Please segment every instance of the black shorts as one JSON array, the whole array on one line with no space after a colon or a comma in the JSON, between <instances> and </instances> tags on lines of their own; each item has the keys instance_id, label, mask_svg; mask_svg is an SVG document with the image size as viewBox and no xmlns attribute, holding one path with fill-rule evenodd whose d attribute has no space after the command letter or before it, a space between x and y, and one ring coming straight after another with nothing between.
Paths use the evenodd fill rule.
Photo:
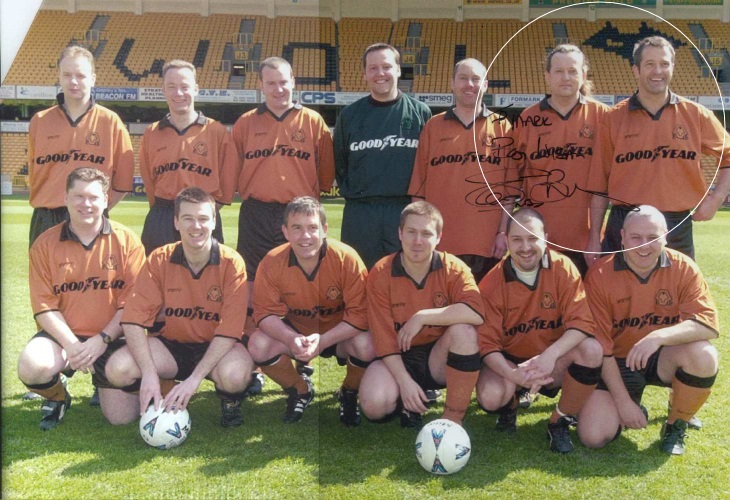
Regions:
<instances>
[{"instance_id":1,"label":"black shorts","mask_svg":"<svg viewBox=\"0 0 730 500\"><path fill-rule=\"evenodd\" d=\"M178 370L176 374L173 378L176 380L184 380L188 378L202 359L206 352L210 343L206 342L196 343L184 343L170 340L160 335L158 338L173 357L177 365Z\"/></svg>"},{"instance_id":2,"label":"black shorts","mask_svg":"<svg viewBox=\"0 0 730 500\"><path fill-rule=\"evenodd\" d=\"M469 267L476 281L477 285L489 271L499 263L501 259L470 254L465 254L456 256L465 263Z\"/></svg>"},{"instance_id":3,"label":"black shorts","mask_svg":"<svg viewBox=\"0 0 730 500\"><path fill-rule=\"evenodd\" d=\"M410 348L408 351L401 353L401 356L406 369L413 380L424 390L432 390L445 388L445 386L435 381L432 376L429 366L429 359L436 342L431 343Z\"/></svg>"},{"instance_id":4,"label":"black shorts","mask_svg":"<svg viewBox=\"0 0 730 500\"><path fill-rule=\"evenodd\" d=\"M105 373L105 366L112 354L122 347L126 345L125 339L120 337L116 339L108 345L106 350L95 362L93 366L95 373L92 374L92 382L94 386L103 389L117 389L117 387L111 384L107 379ZM32 338L46 338L61 346L61 344L50 334L42 330L35 334ZM76 370L69 368L62 371L69 378L75 374ZM89 338L78 337L80 342L85 342Z\"/></svg>"},{"instance_id":5,"label":"black shorts","mask_svg":"<svg viewBox=\"0 0 730 500\"><path fill-rule=\"evenodd\" d=\"M147 256L155 249L170 243L180 241L180 233L175 229L174 222L174 201L159 198L155 198L155 202L146 216L141 237ZM224 243L220 213L216 205L216 226L213 232L213 237L221 243Z\"/></svg>"},{"instance_id":6,"label":"black shorts","mask_svg":"<svg viewBox=\"0 0 730 500\"><path fill-rule=\"evenodd\" d=\"M642 370L632 371L627 367L625 358L615 358L624 384L631 398L637 405L641 403L643 392L647 385L666 387L670 387L672 382L666 383L661 380L658 374L658 367L659 357L662 349L661 347L648 359L647 366ZM598 384L597 389L607 391L608 389L602 379Z\"/></svg>"},{"instance_id":7,"label":"black shorts","mask_svg":"<svg viewBox=\"0 0 730 500\"><path fill-rule=\"evenodd\" d=\"M337 344L330 346L323 351L320 352L319 356L323 358L327 358L336 357L339 366L345 366L347 363L347 359L337 356L336 352Z\"/></svg>"},{"instance_id":8,"label":"black shorts","mask_svg":"<svg viewBox=\"0 0 730 500\"><path fill-rule=\"evenodd\" d=\"M661 212L665 217L667 223L667 227L670 232L666 235L668 248L676 250L685 254L694 260L694 250L692 228L692 219L689 211L683 211L681 212ZM620 232L623 226L624 220L631 209L623 206L612 206L606 226L605 234L602 246L602 251L606 252L613 251L618 251L622 249Z\"/></svg>"},{"instance_id":9,"label":"black shorts","mask_svg":"<svg viewBox=\"0 0 730 500\"><path fill-rule=\"evenodd\" d=\"M381 198L347 199L343 212L343 216L341 228L341 241L353 247L362 259L367 268L371 269L376 262L382 258L401 249L398 231L401 211L410 203L410 197L383 197Z\"/></svg>"},{"instance_id":10,"label":"black shorts","mask_svg":"<svg viewBox=\"0 0 730 500\"><path fill-rule=\"evenodd\" d=\"M283 222L283 214L287 205L274 202L264 202L250 198L241 202L239 218L239 228L237 246L237 250L242 256L245 262L248 281L253 281L259 264L269 251L287 242L281 230Z\"/></svg>"},{"instance_id":11,"label":"black shorts","mask_svg":"<svg viewBox=\"0 0 730 500\"><path fill-rule=\"evenodd\" d=\"M52 209L46 208L34 208L30 225L29 243L32 247L33 242L46 230L69 219L68 211L66 206Z\"/></svg>"}]
</instances>

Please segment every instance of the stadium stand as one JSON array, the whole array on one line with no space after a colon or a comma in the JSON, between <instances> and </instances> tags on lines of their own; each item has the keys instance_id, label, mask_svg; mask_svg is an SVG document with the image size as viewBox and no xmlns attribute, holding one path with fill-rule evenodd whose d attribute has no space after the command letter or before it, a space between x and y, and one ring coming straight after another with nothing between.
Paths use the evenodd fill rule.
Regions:
<instances>
[{"instance_id":1,"label":"stadium stand","mask_svg":"<svg viewBox=\"0 0 730 500\"><path fill-rule=\"evenodd\" d=\"M27 165L27 159L28 135L25 133L0 133L0 143L2 144L1 155L2 175L22 175L23 168Z\"/></svg>"},{"instance_id":2,"label":"stadium stand","mask_svg":"<svg viewBox=\"0 0 730 500\"><path fill-rule=\"evenodd\" d=\"M363 78L363 71L361 59L362 54L367 46L378 41L390 42L393 23L386 19L354 18L344 18L339 23L339 82L340 90L344 92L365 92L366 88Z\"/></svg>"},{"instance_id":3,"label":"stadium stand","mask_svg":"<svg viewBox=\"0 0 730 500\"><path fill-rule=\"evenodd\" d=\"M8 84L53 85L57 81L55 54L72 40L85 41L97 55L97 85L116 87L156 87L161 84L160 73L163 62L175 57L194 61L198 70L198 82L202 88L233 88L256 89L258 62L274 54L292 61L299 90L340 91L365 91L360 57L365 47L377 41L387 41L402 50L403 91L449 93L451 72L454 61L466 56L479 58L489 65L496 53L502 52L492 64L489 75L491 93L535 93L544 90L543 68L545 53L558 43L567 41L581 46L591 62L590 78L594 80L598 94L629 94L635 85L630 65L633 43L644 35L661 34L673 40L677 50L677 64L673 88L682 95L713 95L717 90L695 48L664 23L623 19L593 23L577 19L539 19L520 32L526 24L514 19L487 20L475 18L458 23L452 19L403 19L394 23L387 19L345 18L336 24L332 18L306 17L279 17L214 15L204 17L193 14L139 15L124 12L106 13L81 12L74 14L41 10L16 61L34 61L34 65L14 63L7 77ZM730 41L727 25L713 20L694 21L676 20L672 23L699 45L701 36L709 39L715 52L726 51ZM502 47L514 35L512 42Z\"/></svg>"}]
</instances>

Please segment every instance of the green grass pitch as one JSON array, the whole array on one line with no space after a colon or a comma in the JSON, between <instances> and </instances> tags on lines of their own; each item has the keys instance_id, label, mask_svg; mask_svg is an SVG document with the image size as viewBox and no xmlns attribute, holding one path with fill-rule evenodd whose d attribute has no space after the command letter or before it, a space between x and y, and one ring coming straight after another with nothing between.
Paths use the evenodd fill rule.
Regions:
<instances>
[{"instance_id":1,"label":"green grass pitch","mask_svg":"<svg viewBox=\"0 0 730 500\"><path fill-rule=\"evenodd\" d=\"M545 430L554 401L543 398L519 416L517 435L505 436L493 431L494 417L484 414L473 402L464 425L474 445L470 461L464 471L450 477L433 477L421 469L414 456L415 432L402 430L396 422L384 425L364 424L352 430L340 427L334 395L345 373L333 360L315 361L317 397L300 424L285 425L279 421L286 402L279 388L268 380L262 397L244 402L244 426L232 430L218 427L219 405L211 383L205 382L191 403L192 431L184 446L166 452L147 447L139 436L137 423L119 427L108 426L99 410L88 406L92 390L89 376L77 375L68 383L75 400L61 427L49 433L39 431L39 403L20 400L25 390L17 378L17 355L35 331L28 296L27 271L27 243L30 212L26 199L2 199L2 497L11 498L415 498L613 498L730 498L730 455L726 411L730 410L729 371L722 366L712 395L700 414L706 428L690 432L687 454L669 458L656 447L660 426L666 414L667 391L649 387L644 398L651 418L646 430L624 432L618 441L599 451L585 449L575 437L576 451L567 457L549 453ZM730 351L726 333L730 317L730 212L720 212L713 222L695 225L697 259L706 276L719 309L724 330L715 342L724 364ZM147 206L143 200L125 201L111 212L113 217L140 233ZM223 209L226 242L235 246L238 205ZM330 236L338 238L343 203L327 202ZM426 414L426 420L437 419L442 409L440 403Z\"/></svg>"}]
</instances>

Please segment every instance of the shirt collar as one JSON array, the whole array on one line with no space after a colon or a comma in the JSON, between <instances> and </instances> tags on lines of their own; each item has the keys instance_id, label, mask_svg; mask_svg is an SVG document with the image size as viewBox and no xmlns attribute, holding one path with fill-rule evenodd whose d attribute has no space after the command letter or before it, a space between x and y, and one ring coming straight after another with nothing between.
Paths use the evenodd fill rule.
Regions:
<instances>
[{"instance_id":1,"label":"shirt collar","mask_svg":"<svg viewBox=\"0 0 730 500\"><path fill-rule=\"evenodd\" d=\"M623 271L627 270L633 272L624 258L623 251L616 254L614 261L614 271ZM665 248L660 254L656 268L667 268L671 266L671 261L669 258L668 253Z\"/></svg>"},{"instance_id":2,"label":"shirt collar","mask_svg":"<svg viewBox=\"0 0 730 500\"><path fill-rule=\"evenodd\" d=\"M397 97L392 100L386 101L379 101L373 98L372 94L368 95L368 99L371 105L378 107L385 107L390 106L398 102L403 96L402 92L399 89L398 92Z\"/></svg>"},{"instance_id":3,"label":"shirt collar","mask_svg":"<svg viewBox=\"0 0 730 500\"><path fill-rule=\"evenodd\" d=\"M290 245L288 260L288 267L296 266L301 268L294 252ZM326 254L327 250L327 242L326 238L323 238L323 242L321 247L319 251L318 260L318 264L315 270L324 258Z\"/></svg>"},{"instance_id":4,"label":"shirt collar","mask_svg":"<svg viewBox=\"0 0 730 500\"><path fill-rule=\"evenodd\" d=\"M518 277L513 267L512 262L511 256L508 256L503 262L503 266L504 278L506 283L517 281L523 283ZM551 263L551 250L547 249L546 250L540 262L540 269L550 269L552 264ZM538 273L538 280L536 280L534 285L532 288L533 290L536 286L539 279L539 271Z\"/></svg>"},{"instance_id":5,"label":"shirt collar","mask_svg":"<svg viewBox=\"0 0 730 500\"><path fill-rule=\"evenodd\" d=\"M67 219L63 224L60 235L60 241L71 241L79 243L87 249L91 248L96 240L96 236L94 239L89 245L85 245L81 242L76 234L71 230L69 221ZM99 234L108 235L112 232L111 224L108 218L102 215L102 226Z\"/></svg>"},{"instance_id":6,"label":"shirt collar","mask_svg":"<svg viewBox=\"0 0 730 500\"><path fill-rule=\"evenodd\" d=\"M629 99L628 107L630 111L645 110L638 97L638 89ZM669 93L669 100L662 108L668 105L675 105L679 103L679 99L678 95L670 90Z\"/></svg>"},{"instance_id":7,"label":"shirt collar","mask_svg":"<svg viewBox=\"0 0 730 500\"><path fill-rule=\"evenodd\" d=\"M455 106L452 106L446 111L444 116L444 120L454 120L458 122L463 124L455 112ZM486 105L482 105L482 110L476 117L477 119L482 118L486 118L495 113L489 110ZM473 123L473 122L467 126L470 127Z\"/></svg>"},{"instance_id":8,"label":"shirt collar","mask_svg":"<svg viewBox=\"0 0 730 500\"><path fill-rule=\"evenodd\" d=\"M391 277L405 277L412 279L405 269L402 263L401 258L402 251L399 251L395 254L394 254L391 272ZM435 271L437 271L443 268L443 262L440 253L434 250L432 256L431 263L427 275Z\"/></svg>"},{"instance_id":9,"label":"shirt collar","mask_svg":"<svg viewBox=\"0 0 730 500\"><path fill-rule=\"evenodd\" d=\"M198 117L187 127L184 129L186 130L193 125L198 125L203 126L207 123L207 119L202 112L203 111L198 111ZM170 112L159 122L159 129L163 129L167 127L170 127L177 130L170 120Z\"/></svg>"},{"instance_id":10,"label":"shirt collar","mask_svg":"<svg viewBox=\"0 0 730 500\"><path fill-rule=\"evenodd\" d=\"M87 108L79 117L76 121L72 121L66 110L66 109L63 105L65 101L65 96L63 92L59 92L56 97L59 107L66 116L69 121L73 124L78 123L96 104L93 94L91 95L89 104Z\"/></svg>"},{"instance_id":11,"label":"shirt collar","mask_svg":"<svg viewBox=\"0 0 730 500\"><path fill-rule=\"evenodd\" d=\"M178 242L172 252L170 259L171 263L183 266L189 268L187 260L184 253L182 242ZM213 237L212 242L211 249L208 263L203 268L203 269L209 265L220 265L220 250L218 241Z\"/></svg>"},{"instance_id":12,"label":"shirt collar","mask_svg":"<svg viewBox=\"0 0 730 500\"><path fill-rule=\"evenodd\" d=\"M287 110L279 117L270 110L267 106L265 102L261 103L256 109L256 114L263 114L268 112L272 117L278 121L282 121L294 110L301 110L303 107L301 103L297 101L293 101L293 107Z\"/></svg>"}]
</instances>

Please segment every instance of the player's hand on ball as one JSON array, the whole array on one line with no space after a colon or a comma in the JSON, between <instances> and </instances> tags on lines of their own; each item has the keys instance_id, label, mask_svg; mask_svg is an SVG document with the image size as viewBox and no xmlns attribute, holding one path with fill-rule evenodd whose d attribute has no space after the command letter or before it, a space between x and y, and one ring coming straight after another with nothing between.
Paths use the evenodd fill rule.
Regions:
<instances>
[{"instance_id":1,"label":"player's hand on ball","mask_svg":"<svg viewBox=\"0 0 730 500\"><path fill-rule=\"evenodd\" d=\"M194 379L192 375L172 388L165 398L165 411L171 412L175 413L180 410L186 409L189 402L192 396L197 391L201 381Z\"/></svg>"},{"instance_id":2,"label":"player's hand on ball","mask_svg":"<svg viewBox=\"0 0 730 500\"><path fill-rule=\"evenodd\" d=\"M155 410L159 409L162 398L160 389L159 378L156 373L148 376L143 375L141 382L139 394L140 408L140 415L143 415L149 406L151 402L154 402L154 406Z\"/></svg>"}]
</instances>

